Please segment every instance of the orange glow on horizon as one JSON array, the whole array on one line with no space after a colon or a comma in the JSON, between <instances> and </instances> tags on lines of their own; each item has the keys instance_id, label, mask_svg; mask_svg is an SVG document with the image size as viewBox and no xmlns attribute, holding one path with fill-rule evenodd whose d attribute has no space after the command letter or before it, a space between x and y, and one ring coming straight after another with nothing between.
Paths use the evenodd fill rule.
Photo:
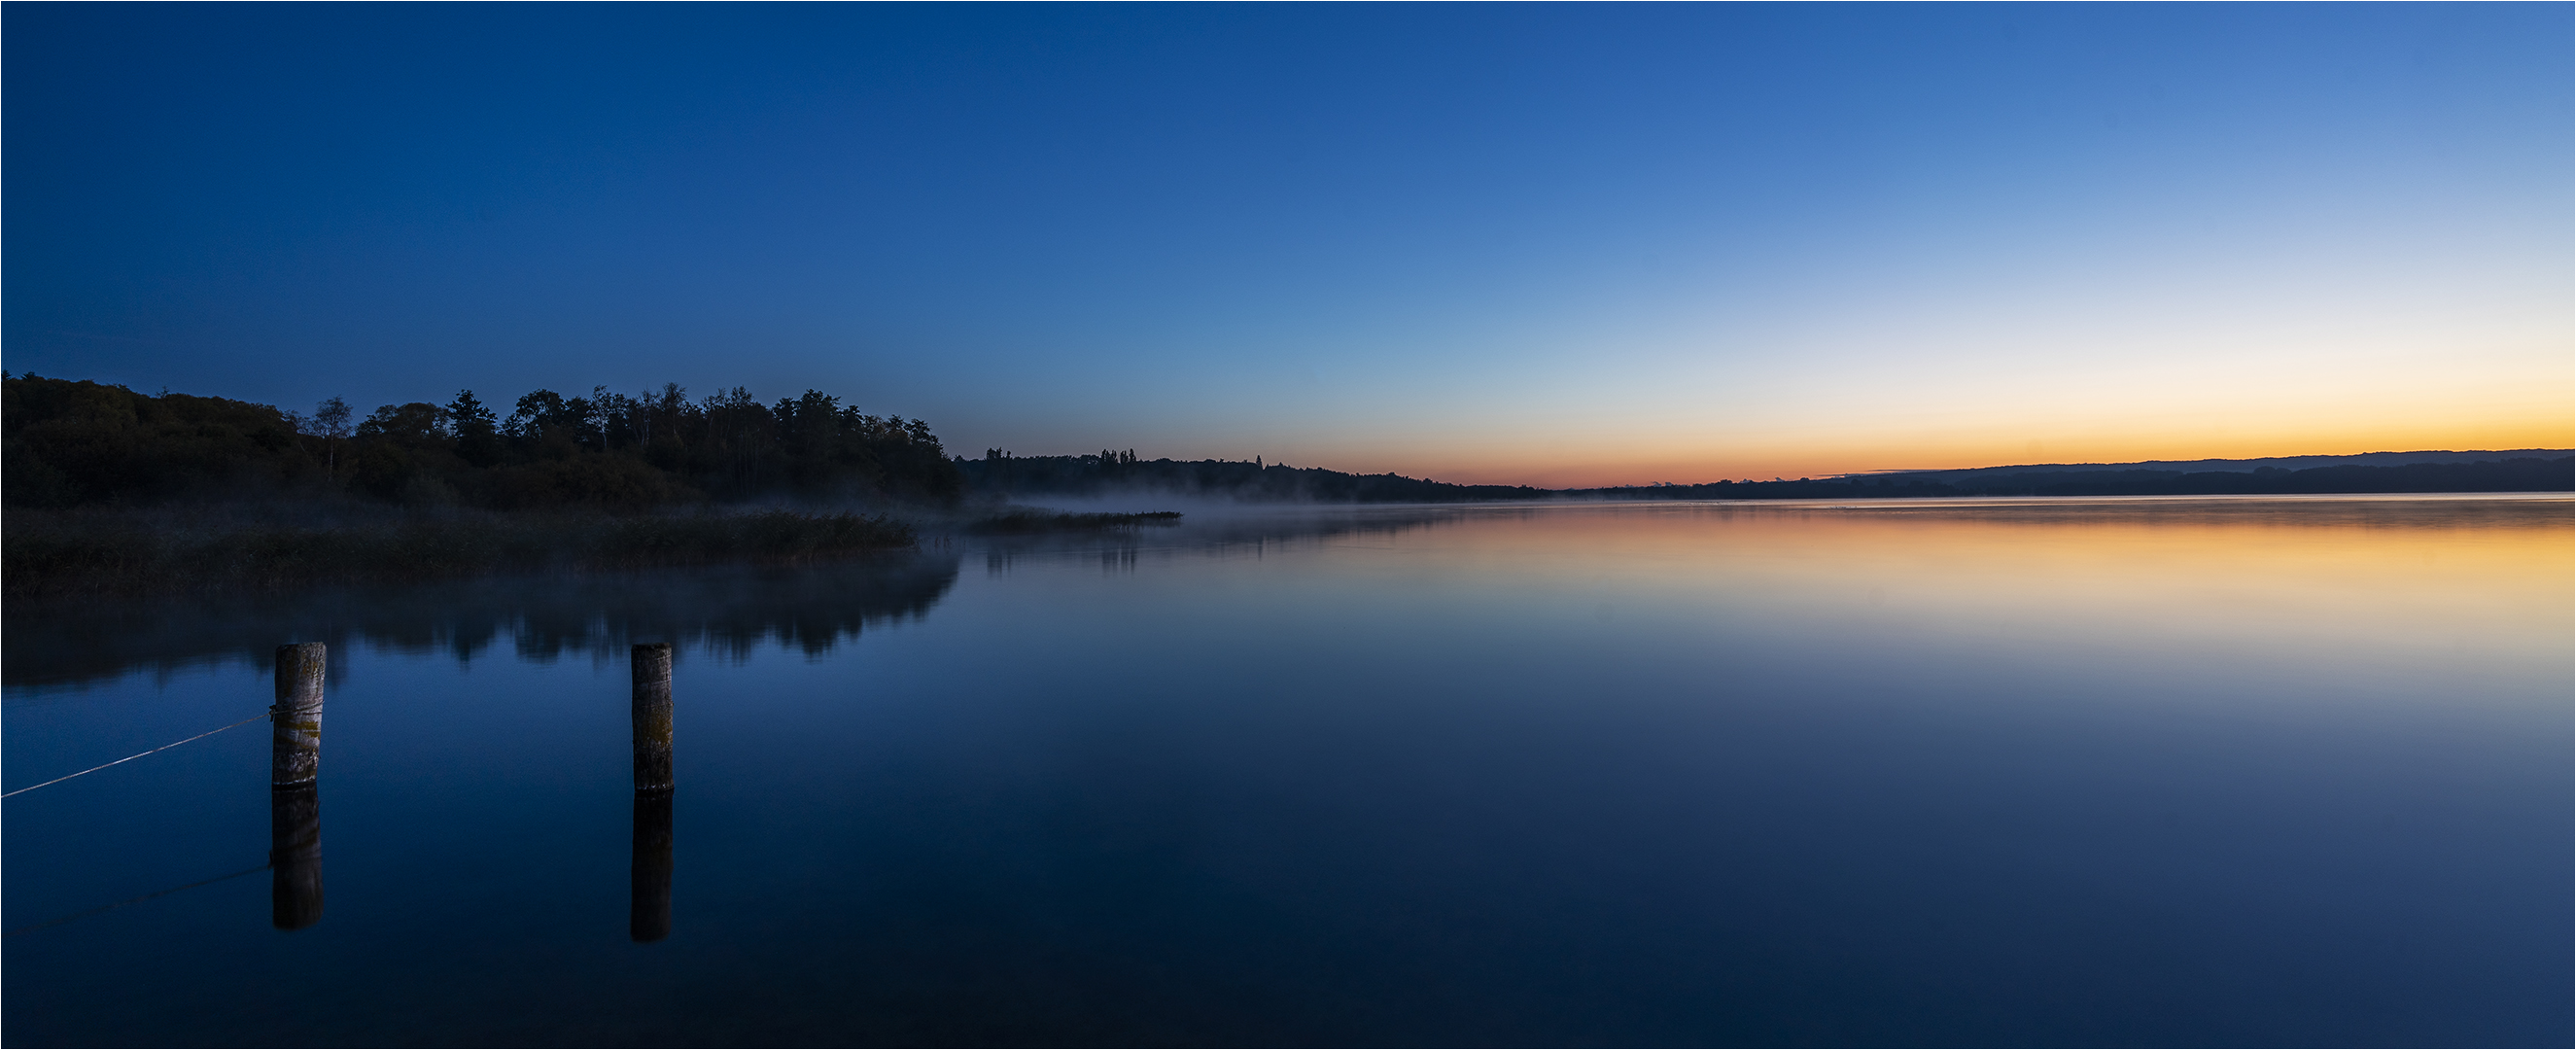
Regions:
<instances>
[{"instance_id":1,"label":"orange glow on horizon","mask_svg":"<svg viewBox=\"0 0 2576 1050\"><path fill-rule=\"evenodd\" d=\"M2104 463L2354 455L2377 452L2567 450L2576 445L2576 414L2537 421L2494 420L2463 425L2330 428L2238 428L2232 433L2195 436L2072 435L2065 439L1978 434L1932 435L1913 441L1877 435L1798 442L1754 438L1737 442L1685 441L1676 436L1617 442L1620 447L1490 447L1462 455L1432 448L1389 456L1381 450L1343 457L1310 456L1313 465L1360 473L1392 472L1460 484L1500 484L1563 488L1811 477L1898 470L1953 470L2029 464ZM1639 455L1643 448L1666 450L1662 455Z\"/></svg>"}]
</instances>

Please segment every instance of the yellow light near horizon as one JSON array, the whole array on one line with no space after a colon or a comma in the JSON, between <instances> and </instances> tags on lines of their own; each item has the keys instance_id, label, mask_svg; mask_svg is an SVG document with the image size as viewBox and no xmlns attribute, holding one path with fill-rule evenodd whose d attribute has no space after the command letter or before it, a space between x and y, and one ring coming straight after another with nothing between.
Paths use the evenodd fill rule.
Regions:
<instances>
[{"instance_id":1,"label":"yellow light near horizon","mask_svg":"<svg viewBox=\"0 0 2576 1050\"><path fill-rule=\"evenodd\" d=\"M1967 636L1977 648L2046 647L2051 634L2172 639L2206 651L2249 649L2289 641L2381 659L2477 662L2479 653L2567 652L2576 590L2576 526L2567 497L2401 497L2182 498L1886 502L1857 507L1793 503L1557 504L1466 513L1430 534L1370 535L1366 543L1417 547L1400 571L1549 579L1567 591L1612 593L1653 610L1656 622L1686 621L1693 607L1766 606L1790 617L1878 618L1919 636Z\"/></svg>"},{"instance_id":2,"label":"yellow light near horizon","mask_svg":"<svg viewBox=\"0 0 2576 1050\"><path fill-rule=\"evenodd\" d=\"M2426 450L2566 449L2576 445L2576 358L2562 286L2506 280L2453 288L2311 266L2286 272L2242 267L2223 282L2173 260L2164 286L2088 285L2055 297L2007 282L1963 287L1952 296L1857 301L1849 312L1775 317L1758 330L1721 316L1700 329L1585 341L1576 351L1481 380L1472 396L1416 410L1410 432L1332 450L1331 458L1441 480L1569 486L1811 476L1898 469L1952 469L2035 463L2264 458Z\"/></svg>"},{"instance_id":3,"label":"yellow light near horizon","mask_svg":"<svg viewBox=\"0 0 2576 1050\"><path fill-rule=\"evenodd\" d=\"M1837 416L1821 420L1767 419L1749 425L1716 418L1699 428L1677 419L1608 432L1583 440L1502 440L1467 448L1413 448L1399 454L1404 461L1369 467L1453 481L1562 487L1814 476L1901 469L1961 469L2032 463L2114 463L2343 455L2381 452L2576 448L2576 398L2541 383L2482 403L2413 404L2391 395L2348 406L2171 405L2108 401L2094 406L2052 406L2007 413L1980 406L1900 417ZM1395 460L1380 448L1372 459Z\"/></svg>"}]
</instances>

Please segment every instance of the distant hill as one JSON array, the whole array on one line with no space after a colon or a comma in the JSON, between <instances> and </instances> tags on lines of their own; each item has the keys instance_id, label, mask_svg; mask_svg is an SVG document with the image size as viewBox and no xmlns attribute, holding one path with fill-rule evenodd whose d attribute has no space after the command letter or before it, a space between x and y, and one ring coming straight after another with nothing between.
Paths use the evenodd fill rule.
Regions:
<instances>
[{"instance_id":1,"label":"distant hill","mask_svg":"<svg viewBox=\"0 0 2576 1050\"><path fill-rule=\"evenodd\" d=\"M2439 451L2239 460L2159 461L2119 464L2054 464L1950 470L1880 472L1813 479L1723 482L1682 486L1639 486L1567 492L1603 498L1648 499L1749 499L2278 494L2348 494L2458 492L2562 492L2576 490L2576 450L2511 450L2480 452Z\"/></svg>"},{"instance_id":2,"label":"distant hill","mask_svg":"<svg viewBox=\"0 0 2576 1050\"><path fill-rule=\"evenodd\" d=\"M2249 473L2264 469L2296 471L2325 467L2384 467L2431 463L2470 463L2528 458L2546 460L2576 456L2576 449L2520 449L2493 451L2446 451L2380 452L2334 456L2310 456L2243 459L2209 459L2190 461L2143 461L2126 463L2040 464L1945 470L1874 471L1845 477L1902 476L1938 483L1971 484L1990 478L2023 474L2146 471L2183 474L2216 472Z\"/></svg>"}]
</instances>

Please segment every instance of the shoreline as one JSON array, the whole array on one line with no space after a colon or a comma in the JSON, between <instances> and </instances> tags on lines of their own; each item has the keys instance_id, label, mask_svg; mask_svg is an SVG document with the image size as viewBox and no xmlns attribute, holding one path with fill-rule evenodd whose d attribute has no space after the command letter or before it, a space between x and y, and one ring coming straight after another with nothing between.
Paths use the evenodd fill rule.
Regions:
<instances>
[{"instance_id":1,"label":"shoreline","mask_svg":"<svg viewBox=\"0 0 2576 1050\"><path fill-rule=\"evenodd\" d=\"M0 595L13 600L269 591L323 584L416 582L512 573L612 570L725 563L792 564L914 549L921 534L914 524L883 513L771 511L661 516L495 512L355 515L341 519L280 520L275 508L193 508L178 510L11 512L0 542Z\"/></svg>"},{"instance_id":2,"label":"shoreline","mask_svg":"<svg viewBox=\"0 0 2576 1050\"><path fill-rule=\"evenodd\" d=\"M1004 536L1107 532L1176 525L1180 512L1077 513L1005 505L979 514L778 509L627 515L591 512L409 511L363 507L294 508L267 504L139 509L12 510L0 539L0 595L15 601L265 592L329 585L426 582L529 573L588 573L712 565L803 565L911 551L951 535Z\"/></svg>"}]
</instances>

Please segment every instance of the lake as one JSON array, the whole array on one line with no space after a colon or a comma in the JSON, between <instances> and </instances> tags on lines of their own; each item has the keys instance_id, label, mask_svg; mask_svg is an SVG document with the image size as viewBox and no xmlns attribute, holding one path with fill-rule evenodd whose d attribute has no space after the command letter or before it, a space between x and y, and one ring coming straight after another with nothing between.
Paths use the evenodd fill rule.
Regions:
<instances>
[{"instance_id":1,"label":"lake","mask_svg":"<svg viewBox=\"0 0 2576 1050\"><path fill-rule=\"evenodd\" d=\"M1403 1044L2566 1045L2576 1022L2576 832L2576 565L2565 496L1494 506L1194 512L1182 527L1072 538L938 541L907 557L805 569L736 568L7 611L4 787L13 790L261 713L277 644L325 641L330 661L316 814L273 805L264 721L0 802L5 870L5 1041L27 1044ZM675 642L676 788L665 805L630 789L629 646ZM319 831L306 885L266 869L276 820Z\"/></svg>"}]
</instances>

